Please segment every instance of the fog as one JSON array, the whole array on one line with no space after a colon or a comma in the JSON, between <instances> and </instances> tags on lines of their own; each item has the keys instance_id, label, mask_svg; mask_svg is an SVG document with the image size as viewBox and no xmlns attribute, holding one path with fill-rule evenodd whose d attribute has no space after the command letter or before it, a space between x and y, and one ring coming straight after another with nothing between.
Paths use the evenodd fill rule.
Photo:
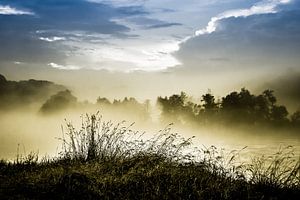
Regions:
<instances>
[{"instance_id":1,"label":"fog","mask_svg":"<svg viewBox=\"0 0 300 200\"><path fill-rule=\"evenodd\" d=\"M46 155L52 157L57 156L61 149L62 142L58 138L62 138L63 132L62 127L65 127L66 122L70 122L79 129L81 126L82 118L80 117L86 113L95 113L97 110L89 109L73 111L69 110L58 114L53 114L45 116L32 111L18 111L1 113L0 118L0 125L1 129L0 136L0 157L3 159L15 160L18 155L26 155L31 152L37 152L41 158ZM211 126L186 126L175 124L172 127L172 132L180 134L186 138L196 136L193 140L193 145L203 149L215 145L219 150L223 149L227 152L234 150L240 150L247 146L247 148L241 151L241 160L248 160L255 155L272 154L278 151L281 146L282 148L292 145L295 149L295 155L300 155L300 139L299 135L287 130L272 130L268 128L262 129L238 128ZM131 128L140 132L146 131L149 136L155 134L169 124L159 123L157 120L139 121L137 116L132 115L128 116L124 112L103 113L103 119L107 121L112 120L115 124L127 118L127 121L123 124L129 126L132 122L136 122Z\"/></svg>"},{"instance_id":2,"label":"fog","mask_svg":"<svg viewBox=\"0 0 300 200\"><path fill-rule=\"evenodd\" d=\"M187 137L197 136L193 141L195 146L205 148L214 145L220 149L224 148L228 151L242 149L247 146L242 152L244 159L249 159L251 155L276 153L280 147L293 146L298 156L300 152L300 142L299 129L275 126L277 122L273 123L269 126L255 126L236 123L221 124L215 123L228 117L221 116L221 118L212 118L212 123L205 123L205 120L210 120L209 116L205 116L205 107L201 106L202 111L191 118L186 118L186 113L177 113L175 105L175 113L163 119L164 108L156 102L159 95L163 97L179 93L182 89L190 95L187 99L193 102L202 103L201 96L209 91L197 83L205 80L193 79L187 82L185 78L166 73L157 76L148 72L147 76L118 73L103 72L99 79L93 79L100 74L85 71L85 78L81 78L80 72L74 72L65 79L61 78L66 74L62 72L59 76L57 72L46 76L52 81L61 80L53 83L42 81L11 81L12 73L1 78L0 113L0 158L13 160L18 155L25 155L31 152L38 152L41 157L47 155L56 157L61 149L61 142L58 138L62 137L62 126L67 125L65 120L69 121L77 127L81 127L81 116L86 114L99 112L106 121L111 120L116 123L125 120L125 124L129 125L134 122L133 130L146 131L149 136L157 133L170 123L174 123L171 130ZM286 124L290 117L298 107L298 102L296 92L297 88L295 84L299 78L298 73L287 73L282 76L274 77L267 82L267 78L259 84L245 81L244 83L254 90L255 94L260 94L263 89L272 88L279 89L274 92L278 98L278 106L285 102L289 102L289 115L284 117L282 123ZM216 89L211 91L217 102L230 92L240 90L239 83L229 89L229 85L222 87L213 84ZM286 85L295 85L284 91L278 82L285 80ZM185 110L191 102L187 102L181 105ZM202 121L196 116L205 117ZM178 83L182 86L177 88ZM294 77L292 80L287 77ZM74 80L74 85L70 84Z\"/></svg>"},{"instance_id":3,"label":"fog","mask_svg":"<svg viewBox=\"0 0 300 200\"><path fill-rule=\"evenodd\" d=\"M203 71L197 70L190 72L179 66L164 71L152 72L135 71L126 73L124 72L101 70L66 70L52 69L47 66L36 65L32 64L13 65L9 63L5 63L1 65L1 73L9 80L26 80L30 79L43 80L47 80L66 87L81 101L87 100L94 103L99 96L111 99L120 99L127 96L134 97L141 101L148 99L155 100L157 96L168 96L183 91L196 98L198 98L203 94L209 90L217 97L221 97L230 92L245 87L256 93L259 93L266 89L274 90L279 102L287 106L288 110L292 112L300 108L299 86L300 74L299 69L266 70L257 71L255 68L227 70L220 71L216 68L209 71Z\"/></svg>"}]
</instances>

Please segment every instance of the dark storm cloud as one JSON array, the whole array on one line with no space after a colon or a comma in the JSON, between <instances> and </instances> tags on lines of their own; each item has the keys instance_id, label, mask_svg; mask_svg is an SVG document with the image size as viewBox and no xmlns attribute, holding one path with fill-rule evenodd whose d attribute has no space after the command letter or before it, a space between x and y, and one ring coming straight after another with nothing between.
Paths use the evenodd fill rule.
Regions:
<instances>
[{"instance_id":1,"label":"dark storm cloud","mask_svg":"<svg viewBox=\"0 0 300 200\"><path fill-rule=\"evenodd\" d=\"M128 16L141 15L145 13L142 8L138 6L115 8L108 5L91 3L83 0L1 0L0 5L5 6L9 6L12 8L31 11L32 15L0 15L0 61L15 61L48 63L52 61L62 61L65 56L65 50L71 48L64 45L53 37L63 37L71 32L79 31L83 33L82 36L84 39L84 33L103 34L115 35L117 37L124 37L129 29L126 26L115 23L111 19L115 17L123 17Z\"/></svg>"},{"instance_id":2,"label":"dark storm cloud","mask_svg":"<svg viewBox=\"0 0 300 200\"><path fill-rule=\"evenodd\" d=\"M254 15L246 17L233 17L224 19L218 22L217 30L209 34L205 34L194 37L188 40L182 44L180 49L176 55L184 65L197 69L205 70L210 67L220 67L220 69L231 67L238 67L242 69L248 67L260 69L264 67L269 67L273 69L279 67L287 68L291 67L295 68L299 66L300 59L298 55L300 51L300 22L299 1L295 1L292 5L284 6L278 8L279 12L275 13L267 14ZM225 58L228 62L224 63L216 62L213 58Z\"/></svg>"}]
</instances>

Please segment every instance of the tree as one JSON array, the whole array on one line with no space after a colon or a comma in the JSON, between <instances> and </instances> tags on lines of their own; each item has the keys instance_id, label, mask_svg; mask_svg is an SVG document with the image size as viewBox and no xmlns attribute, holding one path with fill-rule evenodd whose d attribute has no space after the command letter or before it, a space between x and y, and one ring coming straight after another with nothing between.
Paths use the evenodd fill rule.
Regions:
<instances>
[{"instance_id":1,"label":"tree","mask_svg":"<svg viewBox=\"0 0 300 200\"><path fill-rule=\"evenodd\" d=\"M221 106L223 110L233 110L238 108L240 103L239 100L239 94L237 92L233 92L231 93L225 97L222 98Z\"/></svg>"},{"instance_id":2,"label":"tree","mask_svg":"<svg viewBox=\"0 0 300 200\"><path fill-rule=\"evenodd\" d=\"M97 104L106 105L111 105L111 103L108 99L104 97L105 98L98 97L97 102Z\"/></svg>"},{"instance_id":3,"label":"tree","mask_svg":"<svg viewBox=\"0 0 300 200\"><path fill-rule=\"evenodd\" d=\"M242 88L240 92L233 92L228 95L222 99L221 105L222 117L228 122L234 123L235 122L252 123L252 124L256 122L256 115L255 117L256 111L255 113L256 100L255 95L252 95L247 89L243 88Z\"/></svg>"},{"instance_id":4,"label":"tree","mask_svg":"<svg viewBox=\"0 0 300 200\"><path fill-rule=\"evenodd\" d=\"M272 121L286 121L288 112L284 106L277 106L276 104L277 100L272 90L266 90L261 94L256 96L252 94L246 89L242 88L240 92L233 92L228 95L222 99L221 105L223 117L234 122L235 121L239 122L256 124L260 123L264 123Z\"/></svg>"},{"instance_id":5,"label":"tree","mask_svg":"<svg viewBox=\"0 0 300 200\"><path fill-rule=\"evenodd\" d=\"M270 104L270 106L274 106L277 101L276 97L274 95L274 91L272 90L266 90L263 92L263 96L267 99Z\"/></svg>"},{"instance_id":6,"label":"tree","mask_svg":"<svg viewBox=\"0 0 300 200\"><path fill-rule=\"evenodd\" d=\"M218 106L219 104L215 102L215 97L209 92L202 96L201 102L203 102L202 107L205 109L200 109L200 112L196 113L198 118L198 122L205 124L206 124L217 121L216 120L216 114L218 110ZM194 105L194 110L201 108L197 104L195 107Z\"/></svg>"},{"instance_id":7,"label":"tree","mask_svg":"<svg viewBox=\"0 0 300 200\"><path fill-rule=\"evenodd\" d=\"M278 106L274 105L271 110L271 120L277 122L284 122L288 121L287 116L288 116L288 112L285 106Z\"/></svg>"},{"instance_id":8,"label":"tree","mask_svg":"<svg viewBox=\"0 0 300 200\"><path fill-rule=\"evenodd\" d=\"M291 122L293 126L295 126L300 127L300 110L299 110L294 113L293 114L291 117Z\"/></svg>"},{"instance_id":9,"label":"tree","mask_svg":"<svg viewBox=\"0 0 300 200\"><path fill-rule=\"evenodd\" d=\"M210 112L216 110L218 105L215 101L215 97L212 94L208 93L204 95L202 95L202 100L200 101L204 102L203 106L205 109L205 111Z\"/></svg>"},{"instance_id":10,"label":"tree","mask_svg":"<svg viewBox=\"0 0 300 200\"><path fill-rule=\"evenodd\" d=\"M6 77L5 79L5 75L4 77L1 73L0 76L0 83L3 84L7 82Z\"/></svg>"},{"instance_id":11,"label":"tree","mask_svg":"<svg viewBox=\"0 0 300 200\"><path fill-rule=\"evenodd\" d=\"M42 106L39 110L43 113L52 113L56 112L61 111L64 109L70 108L76 106L78 102L77 103L77 98L74 96L72 94L70 90L64 90L66 91L61 91L56 94L51 96Z\"/></svg>"},{"instance_id":12,"label":"tree","mask_svg":"<svg viewBox=\"0 0 300 200\"><path fill-rule=\"evenodd\" d=\"M255 97L255 104L254 109L255 115L257 122L265 122L269 120L270 118L270 113L269 100L262 94Z\"/></svg>"},{"instance_id":13,"label":"tree","mask_svg":"<svg viewBox=\"0 0 300 200\"><path fill-rule=\"evenodd\" d=\"M175 94L169 97L164 97L166 98L160 97L158 97L157 102L157 104L161 107L162 111L162 119L165 120L170 120L173 122L182 122L182 117L187 114L187 108L186 103L187 97L186 93L182 92L179 94Z\"/></svg>"},{"instance_id":14,"label":"tree","mask_svg":"<svg viewBox=\"0 0 300 200\"><path fill-rule=\"evenodd\" d=\"M161 104L163 112L167 114L172 114L176 112L176 111L180 111L183 109L185 101L187 97L185 93L183 92L180 93L182 94L175 94L169 97L161 98L163 97L158 97L157 101L160 106Z\"/></svg>"}]
</instances>

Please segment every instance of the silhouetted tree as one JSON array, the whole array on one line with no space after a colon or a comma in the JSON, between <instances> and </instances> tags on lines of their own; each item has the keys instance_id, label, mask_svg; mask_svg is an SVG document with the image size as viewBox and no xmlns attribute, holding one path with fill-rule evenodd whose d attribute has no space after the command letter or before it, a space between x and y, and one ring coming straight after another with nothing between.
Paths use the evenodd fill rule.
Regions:
<instances>
[{"instance_id":1,"label":"silhouetted tree","mask_svg":"<svg viewBox=\"0 0 300 200\"><path fill-rule=\"evenodd\" d=\"M283 106L277 106L276 104L277 100L272 90L266 90L260 95L256 96L252 94L243 87L240 92L233 92L228 95L222 99L221 106L222 110L223 118L228 120L232 122L239 122L255 124L259 123L274 122L286 122L288 113L286 108Z\"/></svg>"},{"instance_id":2,"label":"silhouetted tree","mask_svg":"<svg viewBox=\"0 0 300 200\"><path fill-rule=\"evenodd\" d=\"M164 97L166 98L160 97L157 98L157 103L161 106L162 110L162 116L163 120L165 120L169 119L173 122L180 122L182 117L182 114L187 112L185 104L187 97L187 95L183 92L180 93L182 94L175 94L169 97Z\"/></svg>"},{"instance_id":3,"label":"silhouetted tree","mask_svg":"<svg viewBox=\"0 0 300 200\"><path fill-rule=\"evenodd\" d=\"M5 77L5 75L4 77L1 73L0 75L0 84L6 83L7 81Z\"/></svg>"},{"instance_id":4,"label":"silhouetted tree","mask_svg":"<svg viewBox=\"0 0 300 200\"><path fill-rule=\"evenodd\" d=\"M256 119L256 122L263 123L264 123L269 120L270 116L270 113L269 100L262 94L255 97L255 102L254 111Z\"/></svg>"},{"instance_id":5,"label":"silhouetted tree","mask_svg":"<svg viewBox=\"0 0 300 200\"><path fill-rule=\"evenodd\" d=\"M114 99L112 104L107 98L100 98L100 96L97 100L97 104L100 105L105 105L101 108L104 109L108 112L117 112L126 114L127 117L131 117L129 118L134 121L136 120L141 121L146 121L150 119L150 112L149 114L150 108L150 103L146 101L145 103L139 103L135 98L131 97L126 97L122 100Z\"/></svg>"},{"instance_id":6,"label":"silhouetted tree","mask_svg":"<svg viewBox=\"0 0 300 200\"><path fill-rule=\"evenodd\" d=\"M97 104L107 105L111 105L111 103L108 99L104 97L105 98L98 97L97 102Z\"/></svg>"},{"instance_id":7,"label":"silhouetted tree","mask_svg":"<svg viewBox=\"0 0 300 200\"><path fill-rule=\"evenodd\" d=\"M294 113L293 114L291 117L291 122L294 127L300 127L300 110L299 110Z\"/></svg>"},{"instance_id":8,"label":"silhouetted tree","mask_svg":"<svg viewBox=\"0 0 300 200\"><path fill-rule=\"evenodd\" d=\"M208 93L204 95L202 95L202 100L200 101L204 102L203 107L204 107L206 112L210 112L216 110L218 108L218 104L215 102L215 98L212 94Z\"/></svg>"},{"instance_id":9,"label":"silhouetted tree","mask_svg":"<svg viewBox=\"0 0 300 200\"><path fill-rule=\"evenodd\" d=\"M267 99L270 104L270 106L274 106L277 101L276 97L274 95L274 91L272 90L266 90L263 92L263 96Z\"/></svg>"},{"instance_id":10,"label":"silhouetted tree","mask_svg":"<svg viewBox=\"0 0 300 200\"><path fill-rule=\"evenodd\" d=\"M76 107L77 103L77 98L73 96L69 90L64 90L66 91L61 91L56 94L51 96L42 106L39 110L43 113L51 113L61 111L68 108L72 108Z\"/></svg>"},{"instance_id":11,"label":"silhouetted tree","mask_svg":"<svg viewBox=\"0 0 300 200\"><path fill-rule=\"evenodd\" d=\"M240 122L255 123L256 118L255 116L256 112L255 109L256 104L256 100L255 96L250 93L249 91L244 88L242 88L240 92L233 92L228 95L222 99L221 106L222 110L223 118L227 120L227 122Z\"/></svg>"},{"instance_id":12,"label":"silhouetted tree","mask_svg":"<svg viewBox=\"0 0 300 200\"><path fill-rule=\"evenodd\" d=\"M217 118L218 106L219 104L215 102L215 97L209 92L204 95L202 95L202 100L201 98L202 106L200 107L199 105L198 108L202 108L203 109L200 109L199 113L195 113L197 114L198 123L202 124L206 124L211 123L217 121L216 116Z\"/></svg>"},{"instance_id":13,"label":"silhouetted tree","mask_svg":"<svg viewBox=\"0 0 300 200\"><path fill-rule=\"evenodd\" d=\"M119 105L121 104L121 100L114 99L113 104L114 106Z\"/></svg>"},{"instance_id":14,"label":"silhouetted tree","mask_svg":"<svg viewBox=\"0 0 300 200\"><path fill-rule=\"evenodd\" d=\"M236 124L259 125L275 125L283 126L287 125L291 122L288 118L288 112L285 106L276 104L277 100L272 90L266 90L258 95L251 94L249 90L243 88L238 92L234 91L222 98L221 102L216 102L215 97L210 93L203 95L201 100L202 104L197 104L187 100L188 98L185 93L177 94L165 98L159 97L157 101L162 109L162 118L168 118L175 122L183 122L188 120L197 122L199 124L215 123ZM300 115L297 111L292 117L292 120L294 124L298 123Z\"/></svg>"},{"instance_id":15,"label":"silhouetted tree","mask_svg":"<svg viewBox=\"0 0 300 200\"><path fill-rule=\"evenodd\" d=\"M276 122L278 123L282 122L286 122L288 121L287 116L288 116L288 112L286 108L287 107L282 106L278 106L274 105L271 110L271 120Z\"/></svg>"}]
</instances>

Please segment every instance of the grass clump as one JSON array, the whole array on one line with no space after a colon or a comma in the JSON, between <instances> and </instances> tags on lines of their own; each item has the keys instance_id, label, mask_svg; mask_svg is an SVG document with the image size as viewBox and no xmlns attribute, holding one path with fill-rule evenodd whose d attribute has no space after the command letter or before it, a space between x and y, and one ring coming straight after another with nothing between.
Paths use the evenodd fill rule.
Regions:
<instances>
[{"instance_id":1,"label":"grass clump","mask_svg":"<svg viewBox=\"0 0 300 200\"><path fill-rule=\"evenodd\" d=\"M300 185L300 164L299 160L296 160L292 146L289 146L285 148L280 148L278 152L273 155L267 157L265 156L257 157L252 160L251 164L249 164L247 169L250 175L249 181L253 184L258 185L269 185L276 188L285 188L287 187L292 188L299 189Z\"/></svg>"},{"instance_id":2,"label":"grass clump","mask_svg":"<svg viewBox=\"0 0 300 200\"><path fill-rule=\"evenodd\" d=\"M13 163L4 161L0 161L0 199L296 199L300 196L299 160L295 160L290 147L281 151L268 161L263 157L254 159L251 164L235 164L238 152L233 152L226 154L214 147L191 150L192 138L186 139L177 134L171 132L170 125L151 138L146 139L143 133L132 130L132 125L126 126L124 122L115 125L111 122L105 122L99 114L82 117L82 127L78 130L69 122L63 130L62 150L58 158L37 160L37 157L33 154L24 159L20 159Z\"/></svg>"}]
</instances>

